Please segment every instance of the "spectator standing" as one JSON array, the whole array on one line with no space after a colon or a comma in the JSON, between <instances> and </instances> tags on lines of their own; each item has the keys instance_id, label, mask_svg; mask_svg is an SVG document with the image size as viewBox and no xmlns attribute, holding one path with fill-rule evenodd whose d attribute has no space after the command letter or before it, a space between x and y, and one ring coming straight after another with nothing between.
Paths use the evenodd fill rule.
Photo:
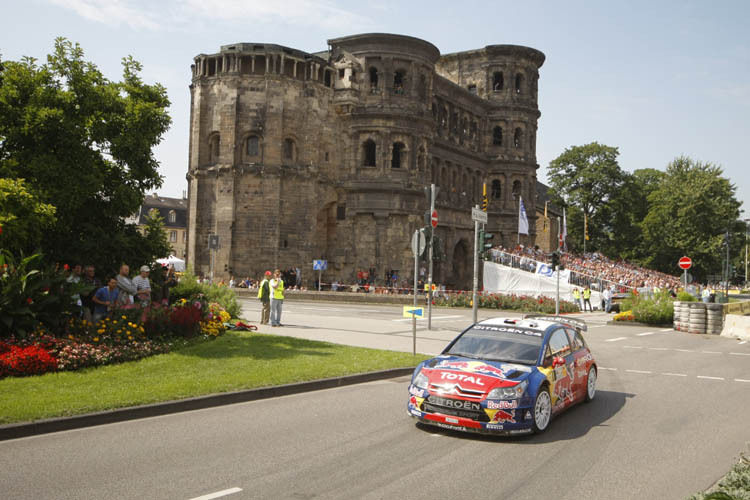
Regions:
<instances>
[{"instance_id":1,"label":"spectator standing","mask_svg":"<svg viewBox=\"0 0 750 500\"><path fill-rule=\"evenodd\" d=\"M95 306L94 307L93 319L95 323L105 317L116 305L118 301L119 291L118 280L115 276L109 279L108 285L97 290L92 299Z\"/></svg>"},{"instance_id":2,"label":"spectator standing","mask_svg":"<svg viewBox=\"0 0 750 500\"><path fill-rule=\"evenodd\" d=\"M605 312L610 314L612 302L612 292L610 288L607 286L604 290L602 295L605 302Z\"/></svg>"},{"instance_id":3,"label":"spectator standing","mask_svg":"<svg viewBox=\"0 0 750 500\"><path fill-rule=\"evenodd\" d=\"M230 276L229 284L229 288L234 288L235 286L235 281L233 277L234 276Z\"/></svg>"},{"instance_id":4,"label":"spectator standing","mask_svg":"<svg viewBox=\"0 0 750 500\"><path fill-rule=\"evenodd\" d=\"M588 285L584 288L583 295L584 305L583 310L585 313L586 309L586 305L588 305L589 312L593 312L592 306L590 300L591 295L591 291Z\"/></svg>"},{"instance_id":5,"label":"spectator standing","mask_svg":"<svg viewBox=\"0 0 750 500\"><path fill-rule=\"evenodd\" d=\"M117 296L115 305L119 307L120 306L129 305L133 303L133 297L137 292L136 288L129 276L129 265L123 264L120 269L120 271L116 278L117 286L119 291Z\"/></svg>"},{"instance_id":6,"label":"spectator standing","mask_svg":"<svg viewBox=\"0 0 750 500\"><path fill-rule=\"evenodd\" d=\"M258 298L261 302L262 307L261 318L261 324L268 324L269 320L270 312L270 289L269 280L271 277L271 272L266 270L264 278L261 282L259 288L258 294Z\"/></svg>"},{"instance_id":7,"label":"spectator standing","mask_svg":"<svg viewBox=\"0 0 750 500\"><path fill-rule=\"evenodd\" d=\"M143 265L140 269L140 274L133 279L132 282L136 289L136 293L135 296L142 307L146 307L150 305L151 299L151 285L148 277L150 272L149 266Z\"/></svg>"},{"instance_id":8,"label":"spectator standing","mask_svg":"<svg viewBox=\"0 0 750 500\"><path fill-rule=\"evenodd\" d=\"M85 265L84 272L82 278L84 285L91 287L90 291L81 295L81 299L83 307L83 316L86 321L93 322L94 309L95 305L93 298L99 288L103 286L100 280L95 277L95 269L93 265Z\"/></svg>"},{"instance_id":9,"label":"spectator standing","mask_svg":"<svg viewBox=\"0 0 750 500\"><path fill-rule=\"evenodd\" d=\"M71 274L65 279L69 283L79 283L81 280L82 269L80 264L76 263L71 268ZM72 295L72 299L76 304L79 309L79 317L82 313L82 302L80 294L78 293Z\"/></svg>"},{"instance_id":10,"label":"spectator standing","mask_svg":"<svg viewBox=\"0 0 750 500\"><path fill-rule=\"evenodd\" d=\"M271 311L270 316L271 327L279 327L283 326L280 322L284 297L283 290L284 292L284 282L281 278L281 271L277 268L274 273L274 277L269 281L270 291L270 307Z\"/></svg>"},{"instance_id":11,"label":"spectator standing","mask_svg":"<svg viewBox=\"0 0 750 500\"><path fill-rule=\"evenodd\" d=\"M581 309L581 304L582 306L581 299L580 289L574 287L572 292L573 296L574 302L579 309Z\"/></svg>"}]
</instances>

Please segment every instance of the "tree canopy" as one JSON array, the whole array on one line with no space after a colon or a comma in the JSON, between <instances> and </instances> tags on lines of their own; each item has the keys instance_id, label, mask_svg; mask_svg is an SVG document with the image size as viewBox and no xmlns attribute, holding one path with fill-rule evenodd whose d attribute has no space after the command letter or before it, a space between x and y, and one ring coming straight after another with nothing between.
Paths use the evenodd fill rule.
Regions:
<instances>
[{"instance_id":1,"label":"tree canopy","mask_svg":"<svg viewBox=\"0 0 750 500\"><path fill-rule=\"evenodd\" d=\"M40 203L55 207L56 224L43 233L39 246L48 259L68 262L86 260L111 270L120 262L148 262L158 256L152 242L127 225L124 220L137 212L147 191L159 188L163 182L152 150L162 139L171 122L167 112L169 104L165 88L159 84L149 85L140 79L141 65L131 57L122 58L122 82L109 81L93 63L85 61L81 46L59 37L45 64L39 65L32 57L0 64L0 178L24 180L29 191ZM37 250L27 246L26 252Z\"/></svg>"}]
</instances>

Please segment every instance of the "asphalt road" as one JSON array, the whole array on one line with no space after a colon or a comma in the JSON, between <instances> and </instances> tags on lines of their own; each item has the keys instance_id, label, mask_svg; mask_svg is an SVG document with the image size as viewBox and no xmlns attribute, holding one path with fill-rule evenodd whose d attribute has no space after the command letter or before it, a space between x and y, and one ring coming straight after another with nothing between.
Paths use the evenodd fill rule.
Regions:
<instances>
[{"instance_id":1,"label":"asphalt road","mask_svg":"<svg viewBox=\"0 0 750 500\"><path fill-rule=\"evenodd\" d=\"M585 314L590 327L586 338L600 366L598 394L592 403L575 407L554 420L545 435L516 438L490 438L418 426L406 413L408 377L191 412L15 440L0 442L0 481L3 499L87 499L102 498L165 499L254 498L320 499L325 498L461 498L534 499L550 497L569 499L680 499L709 486L729 469L750 440L750 344L724 338L692 335L652 328L605 326L606 314ZM402 307L286 302L282 328L262 327L260 331L411 352L411 322L400 320ZM471 319L471 310L435 310L432 324L439 330L418 330L417 351L435 353ZM258 304L245 302L246 316L253 318ZM480 318L493 315L480 310Z\"/></svg>"}]
</instances>

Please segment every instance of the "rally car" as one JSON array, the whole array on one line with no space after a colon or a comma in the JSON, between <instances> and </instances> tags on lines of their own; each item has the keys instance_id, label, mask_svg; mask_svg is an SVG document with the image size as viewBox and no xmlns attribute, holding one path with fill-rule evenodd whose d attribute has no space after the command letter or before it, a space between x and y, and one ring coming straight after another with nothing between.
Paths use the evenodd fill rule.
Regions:
<instances>
[{"instance_id":1,"label":"rally car","mask_svg":"<svg viewBox=\"0 0 750 500\"><path fill-rule=\"evenodd\" d=\"M408 414L423 423L456 430L493 434L511 434L540 433L546 430L553 416L579 402L593 400L596 390L597 365L581 333L587 330L584 321L555 316L528 315L523 319L498 318L485 320L472 325L455 338L440 355L421 363L416 367L409 387Z\"/></svg>"}]
</instances>

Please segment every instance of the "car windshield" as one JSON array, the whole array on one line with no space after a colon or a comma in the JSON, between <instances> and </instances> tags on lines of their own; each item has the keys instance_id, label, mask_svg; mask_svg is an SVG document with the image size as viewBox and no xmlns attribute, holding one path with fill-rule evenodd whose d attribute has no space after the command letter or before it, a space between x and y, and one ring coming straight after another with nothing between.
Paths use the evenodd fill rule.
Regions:
<instances>
[{"instance_id":1,"label":"car windshield","mask_svg":"<svg viewBox=\"0 0 750 500\"><path fill-rule=\"evenodd\" d=\"M525 364L536 364L543 339L542 331L523 328L516 328L511 326L491 325L476 325L458 338L444 353L459 356L474 357L489 360Z\"/></svg>"}]
</instances>

